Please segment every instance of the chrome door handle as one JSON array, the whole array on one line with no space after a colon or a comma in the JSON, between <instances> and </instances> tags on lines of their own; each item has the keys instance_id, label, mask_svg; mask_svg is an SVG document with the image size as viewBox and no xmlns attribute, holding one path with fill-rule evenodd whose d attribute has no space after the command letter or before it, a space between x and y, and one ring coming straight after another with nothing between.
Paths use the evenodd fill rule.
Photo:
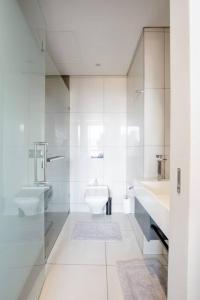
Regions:
<instances>
[{"instance_id":1,"label":"chrome door handle","mask_svg":"<svg viewBox=\"0 0 200 300\"><path fill-rule=\"evenodd\" d=\"M64 156L54 156L52 157L48 157L47 160L48 163L52 162L56 160L64 159Z\"/></svg>"},{"instance_id":2,"label":"chrome door handle","mask_svg":"<svg viewBox=\"0 0 200 300\"><path fill-rule=\"evenodd\" d=\"M181 192L181 168L177 168L177 193L180 194Z\"/></svg>"}]
</instances>

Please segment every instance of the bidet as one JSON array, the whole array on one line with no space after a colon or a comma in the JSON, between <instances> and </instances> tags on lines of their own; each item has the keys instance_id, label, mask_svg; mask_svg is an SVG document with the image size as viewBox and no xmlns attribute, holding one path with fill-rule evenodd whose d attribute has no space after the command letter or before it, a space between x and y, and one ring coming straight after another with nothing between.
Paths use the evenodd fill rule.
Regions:
<instances>
[{"instance_id":1,"label":"bidet","mask_svg":"<svg viewBox=\"0 0 200 300\"><path fill-rule=\"evenodd\" d=\"M90 209L91 213L96 214L102 214L104 210L106 203L108 202L109 194L108 186L106 185L96 185L90 186L88 185L85 190L85 200L88 205Z\"/></svg>"}]
</instances>

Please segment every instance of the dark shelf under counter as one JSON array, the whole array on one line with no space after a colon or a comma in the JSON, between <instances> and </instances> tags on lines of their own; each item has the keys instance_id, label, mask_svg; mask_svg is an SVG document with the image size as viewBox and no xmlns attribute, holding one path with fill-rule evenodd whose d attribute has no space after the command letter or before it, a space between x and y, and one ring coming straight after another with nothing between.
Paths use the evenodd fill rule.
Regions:
<instances>
[{"instance_id":1,"label":"dark shelf under counter","mask_svg":"<svg viewBox=\"0 0 200 300\"><path fill-rule=\"evenodd\" d=\"M147 240L147 241L156 240L160 240L165 248L168 250L168 240L167 238L155 221L152 218L146 210L141 204L135 196L135 217L143 233Z\"/></svg>"}]
</instances>

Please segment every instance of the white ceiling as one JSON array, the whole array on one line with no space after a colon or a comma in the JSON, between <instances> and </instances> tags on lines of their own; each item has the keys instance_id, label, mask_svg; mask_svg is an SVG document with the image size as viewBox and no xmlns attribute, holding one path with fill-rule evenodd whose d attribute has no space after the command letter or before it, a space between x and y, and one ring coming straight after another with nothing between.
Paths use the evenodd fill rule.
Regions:
<instances>
[{"instance_id":1,"label":"white ceiling","mask_svg":"<svg viewBox=\"0 0 200 300\"><path fill-rule=\"evenodd\" d=\"M60 72L66 75L126 75L140 35L143 27L156 26L169 26L169 0L39 0L47 25L47 43L51 54ZM99 63L100 67L95 66Z\"/></svg>"}]
</instances>

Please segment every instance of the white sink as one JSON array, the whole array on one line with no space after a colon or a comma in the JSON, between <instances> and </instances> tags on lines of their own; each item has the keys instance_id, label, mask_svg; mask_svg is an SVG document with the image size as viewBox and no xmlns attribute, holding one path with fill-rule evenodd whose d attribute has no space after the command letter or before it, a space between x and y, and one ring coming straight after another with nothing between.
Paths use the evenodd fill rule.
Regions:
<instances>
[{"instance_id":1,"label":"white sink","mask_svg":"<svg viewBox=\"0 0 200 300\"><path fill-rule=\"evenodd\" d=\"M164 205L169 211L170 207L170 182L168 181L140 181L141 184L147 191L152 193L155 198L156 195L156 198L159 202L160 200L161 205Z\"/></svg>"},{"instance_id":2,"label":"white sink","mask_svg":"<svg viewBox=\"0 0 200 300\"><path fill-rule=\"evenodd\" d=\"M141 181L140 183L145 187L152 191L153 193L162 195L163 194L169 194L170 192L170 181L164 180L166 181Z\"/></svg>"},{"instance_id":3,"label":"white sink","mask_svg":"<svg viewBox=\"0 0 200 300\"><path fill-rule=\"evenodd\" d=\"M135 195L137 199L142 205L157 224L161 229L166 236L169 237L169 221L170 199L170 182L168 181L140 181L135 186L134 185Z\"/></svg>"}]
</instances>

